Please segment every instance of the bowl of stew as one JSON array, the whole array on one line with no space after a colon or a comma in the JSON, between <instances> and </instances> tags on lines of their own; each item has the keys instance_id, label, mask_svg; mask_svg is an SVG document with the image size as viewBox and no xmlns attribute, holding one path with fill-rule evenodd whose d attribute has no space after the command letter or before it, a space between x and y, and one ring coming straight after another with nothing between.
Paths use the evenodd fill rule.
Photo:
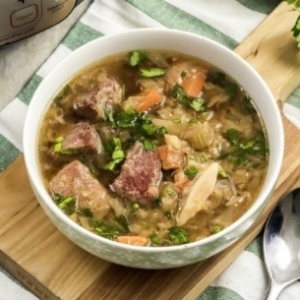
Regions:
<instances>
[{"instance_id":1,"label":"bowl of stew","mask_svg":"<svg viewBox=\"0 0 300 300\"><path fill-rule=\"evenodd\" d=\"M284 146L283 128L277 104L265 82L248 63L232 51L216 42L202 36L180 31L164 29L137 29L99 38L79 48L70 54L49 73L38 87L30 103L24 129L24 157L31 185L41 207L56 227L68 238L80 247L100 258L117 264L144 269L164 269L185 266L205 259L223 251L243 235L257 219L270 198L280 171Z\"/></svg>"}]
</instances>

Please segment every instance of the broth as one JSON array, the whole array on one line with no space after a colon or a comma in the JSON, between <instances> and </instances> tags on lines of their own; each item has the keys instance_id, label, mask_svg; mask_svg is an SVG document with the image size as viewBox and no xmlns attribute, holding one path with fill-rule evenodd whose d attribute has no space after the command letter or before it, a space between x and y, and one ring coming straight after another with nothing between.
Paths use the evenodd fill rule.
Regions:
<instances>
[{"instance_id":1,"label":"broth","mask_svg":"<svg viewBox=\"0 0 300 300\"><path fill-rule=\"evenodd\" d=\"M122 243L144 246L165 246L189 243L218 233L242 216L253 203L258 195L264 182L268 163L268 150L263 122L250 97L239 85L219 69L196 58L168 51L139 51L121 53L98 61L77 73L56 95L48 108L42 121L38 145L40 166L45 185L54 201L73 220L94 233Z\"/></svg>"}]
</instances>

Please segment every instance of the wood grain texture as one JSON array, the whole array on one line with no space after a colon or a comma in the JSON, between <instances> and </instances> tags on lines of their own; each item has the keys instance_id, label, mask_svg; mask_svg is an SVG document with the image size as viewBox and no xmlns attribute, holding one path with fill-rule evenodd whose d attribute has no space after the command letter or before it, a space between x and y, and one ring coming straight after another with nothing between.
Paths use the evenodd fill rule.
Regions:
<instances>
[{"instance_id":1,"label":"wood grain texture","mask_svg":"<svg viewBox=\"0 0 300 300\"><path fill-rule=\"evenodd\" d=\"M0 175L0 264L9 271L41 299L85 300L102 299L195 299L216 277L220 275L257 235L261 230L267 217L282 195L288 192L298 180L299 174L300 157L298 153L300 138L300 132L282 115L284 125L285 137L285 154L280 177L273 195L265 209L258 220L242 238L228 249L209 259L193 265L177 269L153 271L132 269L112 264L92 256L75 245L62 235L50 222L38 204L30 188L22 155ZM300 61L299 54L294 40L290 32L297 16L289 11L290 7L285 3L281 3L274 11L235 51L251 64L261 75L265 80L278 100L285 100L299 83Z\"/></svg>"}]
</instances>

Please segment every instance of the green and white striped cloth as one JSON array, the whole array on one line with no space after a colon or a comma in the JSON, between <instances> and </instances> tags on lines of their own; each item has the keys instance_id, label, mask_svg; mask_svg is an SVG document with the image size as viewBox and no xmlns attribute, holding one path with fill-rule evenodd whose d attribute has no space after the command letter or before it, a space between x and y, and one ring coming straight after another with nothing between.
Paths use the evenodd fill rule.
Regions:
<instances>
[{"instance_id":1,"label":"green and white striped cloth","mask_svg":"<svg viewBox=\"0 0 300 300\"><path fill-rule=\"evenodd\" d=\"M36 88L53 67L78 47L94 39L105 35L136 28L147 27L168 28L184 30L208 37L232 49L239 45L247 35L261 23L264 19L281 1L277 0L266 0L262 1L248 0L144 0L94 0L87 10L68 32L50 56L28 80L21 91L0 110L0 172L9 166L22 152L22 135L23 125L29 103ZM248 247L198 298L198 300L264 300L268 285L268 279L262 259L262 247L261 236L258 236ZM0 299L29 300L37 298L24 289L2 270L0 274ZM298 118L300 123L300 89L297 89L288 100L286 111L290 113L295 120ZM279 298L281 300L300 300L300 283L297 282L283 291ZM0 62L2 57L0 51Z\"/></svg>"}]
</instances>

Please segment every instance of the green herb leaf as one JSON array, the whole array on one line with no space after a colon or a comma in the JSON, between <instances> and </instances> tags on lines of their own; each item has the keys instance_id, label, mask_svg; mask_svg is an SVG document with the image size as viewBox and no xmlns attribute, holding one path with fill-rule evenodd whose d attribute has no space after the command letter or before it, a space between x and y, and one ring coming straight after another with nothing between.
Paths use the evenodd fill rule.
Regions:
<instances>
[{"instance_id":1,"label":"green herb leaf","mask_svg":"<svg viewBox=\"0 0 300 300\"><path fill-rule=\"evenodd\" d=\"M191 101L190 105L194 110L198 112L206 110L205 109L205 100L202 97L198 98L197 98Z\"/></svg>"},{"instance_id":2,"label":"green herb leaf","mask_svg":"<svg viewBox=\"0 0 300 300\"><path fill-rule=\"evenodd\" d=\"M73 197L64 197L66 198L62 198L60 202L58 203L58 207L60 207L62 209L66 208L71 202L72 205L75 200Z\"/></svg>"},{"instance_id":3,"label":"green herb leaf","mask_svg":"<svg viewBox=\"0 0 300 300\"><path fill-rule=\"evenodd\" d=\"M187 75L187 72L184 70L183 70L180 75L183 80Z\"/></svg>"},{"instance_id":4,"label":"green herb leaf","mask_svg":"<svg viewBox=\"0 0 300 300\"><path fill-rule=\"evenodd\" d=\"M93 228L94 228L95 233L103 237L114 241L117 236L127 234L129 231L127 224L126 226L127 221L125 217L126 216L121 215L116 219L117 223L113 224L109 224L102 221L97 221L93 219L89 219L89 225Z\"/></svg>"},{"instance_id":5,"label":"green herb leaf","mask_svg":"<svg viewBox=\"0 0 300 300\"><path fill-rule=\"evenodd\" d=\"M220 169L218 173L220 177L221 176L223 178L227 178L228 177L226 171L224 169Z\"/></svg>"},{"instance_id":6,"label":"green herb leaf","mask_svg":"<svg viewBox=\"0 0 300 300\"><path fill-rule=\"evenodd\" d=\"M237 93L239 89L238 85L237 84L226 79L226 75L224 73L220 72L209 72L207 77L207 81L208 81L224 89L225 89L225 91L230 97L231 100Z\"/></svg>"},{"instance_id":7,"label":"green herb leaf","mask_svg":"<svg viewBox=\"0 0 300 300\"><path fill-rule=\"evenodd\" d=\"M189 238L187 232L183 228L177 227L173 227L168 230L168 235L173 244L177 245L184 244L188 243L189 242Z\"/></svg>"},{"instance_id":8,"label":"green herb leaf","mask_svg":"<svg viewBox=\"0 0 300 300\"><path fill-rule=\"evenodd\" d=\"M154 234L153 234L149 237L152 244L159 246L160 246L164 243L163 242L158 236L155 232Z\"/></svg>"},{"instance_id":9,"label":"green herb leaf","mask_svg":"<svg viewBox=\"0 0 300 300\"><path fill-rule=\"evenodd\" d=\"M225 86L226 80L226 75L224 73L220 72L209 72L207 76L207 81L208 81L223 88Z\"/></svg>"},{"instance_id":10,"label":"green herb leaf","mask_svg":"<svg viewBox=\"0 0 300 300\"><path fill-rule=\"evenodd\" d=\"M60 136L55 139L54 148L54 152L57 153L66 155L70 155L74 153L75 152L76 152L75 150L65 149L63 147L63 142L64 138L61 136Z\"/></svg>"},{"instance_id":11,"label":"green herb leaf","mask_svg":"<svg viewBox=\"0 0 300 300\"><path fill-rule=\"evenodd\" d=\"M223 228L221 226L217 225L215 225L211 230L212 233L215 234L223 230Z\"/></svg>"},{"instance_id":12,"label":"green herb leaf","mask_svg":"<svg viewBox=\"0 0 300 300\"><path fill-rule=\"evenodd\" d=\"M138 124L142 122L141 120L143 119L141 114L140 116L136 111L126 111L121 109L117 111L114 116L114 123L116 127L125 128L133 128L137 126Z\"/></svg>"},{"instance_id":13,"label":"green herb leaf","mask_svg":"<svg viewBox=\"0 0 300 300\"><path fill-rule=\"evenodd\" d=\"M149 151L154 149L155 147L155 142L149 139L142 139L143 147L144 145L145 150Z\"/></svg>"},{"instance_id":14,"label":"green herb leaf","mask_svg":"<svg viewBox=\"0 0 300 300\"><path fill-rule=\"evenodd\" d=\"M250 140L245 139L242 134L242 133L237 130L233 129L226 130L225 136L232 146L229 150L227 154L232 163L236 165L240 165L245 163L249 160L249 155L266 155L268 152L267 144L266 143L265 136L262 132L258 132L254 138Z\"/></svg>"},{"instance_id":15,"label":"green herb leaf","mask_svg":"<svg viewBox=\"0 0 300 300\"><path fill-rule=\"evenodd\" d=\"M146 114L140 113L133 111L125 111L121 109L116 111L115 115L111 115L109 111L107 113L108 119L111 123L113 127L118 128L123 128L129 130L130 136L134 137L134 140L138 140L143 143L145 150L151 150L155 147L156 143L156 137L167 133L166 127L155 127L150 118Z\"/></svg>"},{"instance_id":16,"label":"green herb leaf","mask_svg":"<svg viewBox=\"0 0 300 300\"><path fill-rule=\"evenodd\" d=\"M129 231L129 226L127 218L123 215L121 215L117 217L117 220L120 225L121 225L125 232L129 232L130 230Z\"/></svg>"},{"instance_id":17,"label":"green herb leaf","mask_svg":"<svg viewBox=\"0 0 300 300\"><path fill-rule=\"evenodd\" d=\"M63 211L68 215L70 215L76 211L76 200L74 197L68 196L63 196L58 194L54 194L53 197L54 200L60 209Z\"/></svg>"},{"instance_id":18,"label":"green herb leaf","mask_svg":"<svg viewBox=\"0 0 300 300\"><path fill-rule=\"evenodd\" d=\"M57 104L58 104L66 97L71 93L71 89L69 85L67 85L69 84L65 85L62 89L55 97L53 101Z\"/></svg>"},{"instance_id":19,"label":"green herb leaf","mask_svg":"<svg viewBox=\"0 0 300 300\"><path fill-rule=\"evenodd\" d=\"M152 244L158 246L169 246L176 245L185 244L189 242L189 238L187 232L182 228L176 227L172 227L168 229L168 233L165 237L161 238L156 234L158 233L154 233L149 237ZM166 217L167 216L171 217L171 213L169 211L167 212L166 213Z\"/></svg>"},{"instance_id":20,"label":"green herb leaf","mask_svg":"<svg viewBox=\"0 0 300 300\"><path fill-rule=\"evenodd\" d=\"M121 141L119 138L113 138L112 142L109 144L113 146L113 151L111 155L112 160L105 165L104 168L110 170L110 171L114 171L119 164L125 159L125 154L122 148Z\"/></svg>"},{"instance_id":21,"label":"green herb leaf","mask_svg":"<svg viewBox=\"0 0 300 300\"><path fill-rule=\"evenodd\" d=\"M143 124L141 127L145 133L150 136L155 134L156 133L156 129L157 129L153 124L145 123L147 124Z\"/></svg>"},{"instance_id":22,"label":"green herb leaf","mask_svg":"<svg viewBox=\"0 0 300 300\"><path fill-rule=\"evenodd\" d=\"M105 108L104 113L107 120L111 122L114 127L115 125L115 121L114 119L112 110L108 108Z\"/></svg>"},{"instance_id":23,"label":"green herb leaf","mask_svg":"<svg viewBox=\"0 0 300 300\"><path fill-rule=\"evenodd\" d=\"M250 97L251 96L246 95L242 100L242 110L247 114L251 115L256 113L256 110L254 106Z\"/></svg>"},{"instance_id":24,"label":"green herb leaf","mask_svg":"<svg viewBox=\"0 0 300 300\"><path fill-rule=\"evenodd\" d=\"M145 69L141 69L140 72L142 77L150 78L155 77L163 76L165 74L165 70L160 68L156 68L152 67L154 68Z\"/></svg>"},{"instance_id":25,"label":"green herb leaf","mask_svg":"<svg viewBox=\"0 0 300 300\"><path fill-rule=\"evenodd\" d=\"M225 134L225 136L231 144L236 145L237 145L240 139L240 132L238 130L234 129L228 129Z\"/></svg>"},{"instance_id":26,"label":"green herb leaf","mask_svg":"<svg viewBox=\"0 0 300 300\"><path fill-rule=\"evenodd\" d=\"M184 170L185 175L187 176L189 180L190 180L194 179L197 174L199 170L194 166L192 166Z\"/></svg>"},{"instance_id":27,"label":"green herb leaf","mask_svg":"<svg viewBox=\"0 0 300 300\"><path fill-rule=\"evenodd\" d=\"M147 55L143 52L135 51L133 51L129 53L129 65L133 67L135 67L141 64L142 62L147 61Z\"/></svg>"},{"instance_id":28,"label":"green herb leaf","mask_svg":"<svg viewBox=\"0 0 300 300\"><path fill-rule=\"evenodd\" d=\"M113 240L122 233L119 229L113 226L108 225L101 222L99 222L93 219L89 219L89 224L93 229L94 227L95 233L96 233L101 236L108 239Z\"/></svg>"},{"instance_id":29,"label":"green herb leaf","mask_svg":"<svg viewBox=\"0 0 300 300\"><path fill-rule=\"evenodd\" d=\"M293 35L294 36L297 43L297 46L299 50L300 48L300 15L299 15L294 25L291 30ZM293 11L298 11L299 13L300 4L300 0L286 0L284 1L293 6Z\"/></svg>"},{"instance_id":30,"label":"green herb leaf","mask_svg":"<svg viewBox=\"0 0 300 300\"><path fill-rule=\"evenodd\" d=\"M85 216L91 218L93 217L93 215L90 209L86 208L85 208L81 210L81 213Z\"/></svg>"},{"instance_id":31,"label":"green herb leaf","mask_svg":"<svg viewBox=\"0 0 300 300\"><path fill-rule=\"evenodd\" d=\"M205 101L202 97L196 98L189 97L181 86L177 84L173 85L170 90L170 95L175 98L178 102L189 106L193 109L198 112L201 112L205 110L206 108Z\"/></svg>"}]
</instances>

